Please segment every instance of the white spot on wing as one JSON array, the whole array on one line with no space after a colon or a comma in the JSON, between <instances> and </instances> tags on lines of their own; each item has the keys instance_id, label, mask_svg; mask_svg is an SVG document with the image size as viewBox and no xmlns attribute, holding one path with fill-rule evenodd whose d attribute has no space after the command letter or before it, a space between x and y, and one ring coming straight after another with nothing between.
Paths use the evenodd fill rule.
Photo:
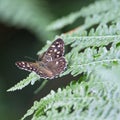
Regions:
<instances>
[{"instance_id":1,"label":"white spot on wing","mask_svg":"<svg viewBox=\"0 0 120 120\"><path fill-rule=\"evenodd\" d=\"M60 51L58 51L57 54L60 54Z\"/></svg>"},{"instance_id":2,"label":"white spot on wing","mask_svg":"<svg viewBox=\"0 0 120 120\"><path fill-rule=\"evenodd\" d=\"M56 46L54 45L50 46L54 48Z\"/></svg>"},{"instance_id":3,"label":"white spot on wing","mask_svg":"<svg viewBox=\"0 0 120 120\"><path fill-rule=\"evenodd\" d=\"M57 52L57 49L54 49L54 52Z\"/></svg>"},{"instance_id":4,"label":"white spot on wing","mask_svg":"<svg viewBox=\"0 0 120 120\"><path fill-rule=\"evenodd\" d=\"M24 68L27 66L23 65L21 66Z\"/></svg>"},{"instance_id":5,"label":"white spot on wing","mask_svg":"<svg viewBox=\"0 0 120 120\"><path fill-rule=\"evenodd\" d=\"M31 70L32 70L32 67L28 68Z\"/></svg>"},{"instance_id":6,"label":"white spot on wing","mask_svg":"<svg viewBox=\"0 0 120 120\"><path fill-rule=\"evenodd\" d=\"M29 64L26 65L29 69L30 65Z\"/></svg>"},{"instance_id":7,"label":"white spot on wing","mask_svg":"<svg viewBox=\"0 0 120 120\"><path fill-rule=\"evenodd\" d=\"M52 53L48 53L49 57L51 54Z\"/></svg>"},{"instance_id":8,"label":"white spot on wing","mask_svg":"<svg viewBox=\"0 0 120 120\"><path fill-rule=\"evenodd\" d=\"M36 71L35 67L34 69L33 67L33 71Z\"/></svg>"},{"instance_id":9,"label":"white spot on wing","mask_svg":"<svg viewBox=\"0 0 120 120\"><path fill-rule=\"evenodd\" d=\"M59 57L59 55L56 56Z\"/></svg>"},{"instance_id":10,"label":"white spot on wing","mask_svg":"<svg viewBox=\"0 0 120 120\"><path fill-rule=\"evenodd\" d=\"M51 50L53 49L49 50L51 52L54 50Z\"/></svg>"},{"instance_id":11,"label":"white spot on wing","mask_svg":"<svg viewBox=\"0 0 120 120\"><path fill-rule=\"evenodd\" d=\"M60 44L56 47L60 48L62 46Z\"/></svg>"},{"instance_id":12,"label":"white spot on wing","mask_svg":"<svg viewBox=\"0 0 120 120\"><path fill-rule=\"evenodd\" d=\"M24 65L26 63L22 62L20 62Z\"/></svg>"},{"instance_id":13,"label":"white spot on wing","mask_svg":"<svg viewBox=\"0 0 120 120\"><path fill-rule=\"evenodd\" d=\"M58 65L58 63L60 62L56 61L56 65Z\"/></svg>"}]
</instances>

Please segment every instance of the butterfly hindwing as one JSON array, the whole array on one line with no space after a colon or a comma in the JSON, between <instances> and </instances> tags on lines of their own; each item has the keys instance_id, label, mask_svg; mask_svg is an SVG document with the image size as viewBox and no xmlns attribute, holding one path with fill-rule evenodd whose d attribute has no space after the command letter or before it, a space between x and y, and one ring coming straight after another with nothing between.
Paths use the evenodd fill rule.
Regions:
<instances>
[{"instance_id":1,"label":"butterfly hindwing","mask_svg":"<svg viewBox=\"0 0 120 120\"><path fill-rule=\"evenodd\" d=\"M59 58L55 60L51 61L47 63L47 68L51 70L54 75L55 76L56 76L63 72L65 69L67 65L65 64L67 64L65 59L66 58L62 57L60 58Z\"/></svg>"}]
</instances>

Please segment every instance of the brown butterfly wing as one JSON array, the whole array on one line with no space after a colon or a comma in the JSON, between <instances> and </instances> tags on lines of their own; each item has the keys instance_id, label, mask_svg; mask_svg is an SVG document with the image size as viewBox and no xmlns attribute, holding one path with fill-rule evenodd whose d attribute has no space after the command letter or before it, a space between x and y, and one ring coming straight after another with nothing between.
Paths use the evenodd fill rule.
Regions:
<instances>
[{"instance_id":1,"label":"brown butterfly wing","mask_svg":"<svg viewBox=\"0 0 120 120\"><path fill-rule=\"evenodd\" d=\"M35 71L38 69L39 65L35 63L31 62L23 61L19 61L14 64L19 68L30 72Z\"/></svg>"},{"instance_id":2,"label":"brown butterfly wing","mask_svg":"<svg viewBox=\"0 0 120 120\"><path fill-rule=\"evenodd\" d=\"M59 58L55 60L51 61L47 63L47 68L50 69L50 70L53 74L55 77L61 73L65 70L67 65L66 61L64 57L60 57L62 58Z\"/></svg>"},{"instance_id":3,"label":"brown butterfly wing","mask_svg":"<svg viewBox=\"0 0 120 120\"><path fill-rule=\"evenodd\" d=\"M66 67L66 61L64 57L63 58L64 52L64 41L60 38L58 38L58 39L54 41L45 53L44 52L41 58L41 61L33 62L28 62L24 61L16 62L16 65L21 69L23 69L27 71L33 72L33 71L35 72L43 78L47 78L52 79L64 71Z\"/></svg>"},{"instance_id":4,"label":"brown butterfly wing","mask_svg":"<svg viewBox=\"0 0 120 120\"><path fill-rule=\"evenodd\" d=\"M41 61L47 62L52 61L61 57L64 55L64 41L60 38L59 38L55 40L48 49L43 55L41 58Z\"/></svg>"},{"instance_id":5,"label":"brown butterfly wing","mask_svg":"<svg viewBox=\"0 0 120 120\"><path fill-rule=\"evenodd\" d=\"M51 70L46 67L43 62L34 62L36 63L31 62L21 61L19 62L14 63L18 66L16 67L20 67L19 68L30 72L34 72L38 74L38 76L39 74L41 78L47 78L52 79L54 76Z\"/></svg>"}]
</instances>

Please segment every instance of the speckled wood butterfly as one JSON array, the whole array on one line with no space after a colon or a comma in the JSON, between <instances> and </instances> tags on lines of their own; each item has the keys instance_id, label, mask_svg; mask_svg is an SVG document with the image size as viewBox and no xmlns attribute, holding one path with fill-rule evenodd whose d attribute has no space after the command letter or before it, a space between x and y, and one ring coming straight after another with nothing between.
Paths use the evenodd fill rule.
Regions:
<instances>
[{"instance_id":1,"label":"speckled wood butterfly","mask_svg":"<svg viewBox=\"0 0 120 120\"><path fill-rule=\"evenodd\" d=\"M65 69L67 65L66 66L66 61L64 57L64 41L60 38L59 38L55 40L48 49L42 56L40 55L38 56L39 60L35 62L20 61L15 63L19 68L27 71L32 72L34 71L36 74L40 75L41 78L52 79L56 77L65 70Z\"/></svg>"}]
</instances>

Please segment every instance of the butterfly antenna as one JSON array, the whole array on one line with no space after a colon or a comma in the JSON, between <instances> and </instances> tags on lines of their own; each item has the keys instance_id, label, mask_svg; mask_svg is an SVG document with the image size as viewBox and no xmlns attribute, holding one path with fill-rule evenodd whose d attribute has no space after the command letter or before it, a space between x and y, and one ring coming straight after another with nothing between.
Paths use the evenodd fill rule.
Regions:
<instances>
[{"instance_id":1,"label":"butterfly antenna","mask_svg":"<svg viewBox=\"0 0 120 120\"><path fill-rule=\"evenodd\" d=\"M30 60L36 61L36 59L26 56L24 57Z\"/></svg>"}]
</instances>

